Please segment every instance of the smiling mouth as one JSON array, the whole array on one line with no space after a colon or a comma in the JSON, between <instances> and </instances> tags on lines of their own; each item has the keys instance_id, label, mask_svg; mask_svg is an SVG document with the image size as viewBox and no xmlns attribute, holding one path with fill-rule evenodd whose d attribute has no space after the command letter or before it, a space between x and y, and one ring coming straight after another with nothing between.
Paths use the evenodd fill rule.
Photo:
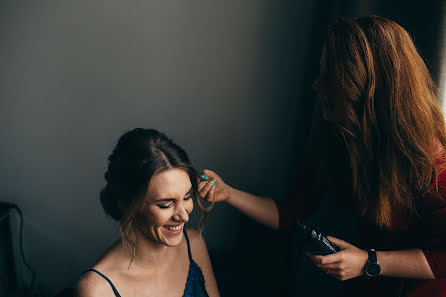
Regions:
<instances>
[{"instance_id":1,"label":"smiling mouth","mask_svg":"<svg viewBox=\"0 0 446 297\"><path fill-rule=\"evenodd\" d=\"M179 224L181 225L164 225L163 228L164 228L171 232L178 233L182 230L184 224Z\"/></svg>"}]
</instances>

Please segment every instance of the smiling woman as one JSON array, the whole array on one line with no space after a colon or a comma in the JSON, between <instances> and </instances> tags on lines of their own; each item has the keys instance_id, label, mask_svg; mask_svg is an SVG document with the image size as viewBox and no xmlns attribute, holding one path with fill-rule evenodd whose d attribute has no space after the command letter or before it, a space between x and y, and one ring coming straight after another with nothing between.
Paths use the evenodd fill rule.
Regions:
<instances>
[{"instance_id":1,"label":"smiling woman","mask_svg":"<svg viewBox=\"0 0 446 297\"><path fill-rule=\"evenodd\" d=\"M120 223L121 240L110 248L95 265L84 274L77 284L77 297L102 296L167 296L219 296L218 290L205 243L197 231L184 229L194 205L193 198L197 197L197 174L185 151L164 135L155 130L138 128L123 134L109 159L109 165L105 177L107 184L101 192L101 202L105 212ZM197 204L206 219L207 212L196 198Z\"/></svg>"},{"instance_id":2,"label":"smiling woman","mask_svg":"<svg viewBox=\"0 0 446 297\"><path fill-rule=\"evenodd\" d=\"M135 217L136 228L143 234L149 238L169 246L175 246L181 243L184 224L189 221L189 215L193 208L193 202L191 198L192 186L190 179L186 172L182 169L174 168L154 175L150 181L143 205L138 211ZM176 197L174 198L166 198L168 197Z\"/></svg>"}]
</instances>

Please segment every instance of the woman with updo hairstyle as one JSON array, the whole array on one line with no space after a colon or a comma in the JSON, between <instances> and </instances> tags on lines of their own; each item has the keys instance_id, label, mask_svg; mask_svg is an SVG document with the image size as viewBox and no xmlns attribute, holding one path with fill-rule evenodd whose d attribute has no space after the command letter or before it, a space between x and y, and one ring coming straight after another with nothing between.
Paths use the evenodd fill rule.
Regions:
<instances>
[{"instance_id":1,"label":"woman with updo hairstyle","mask_svg":"<svg viewBox=\"0 0 446 297\"><path fill-rule=\"evenodd\" d=\"M121 240L112 246L91 269L87 270L77 284L77 297L150 296L182 296L193 297L220 296L207 250L201 232L208 213L207 209L203 207L197 197L197 172L193 167L185 151L166 136L156 130L137 128L122 135L109 159L108 169L105 175L106 185L100 195L100 200L106 214L119 222L120 226ZM198 231L183 228L193 208L194 199L203 214Z\"/></svg>"},{"instance_id":2,"label":"woman with updo hairstyle","mask_svg":"<svg viewBox=\"0 0 446 297\"><path fill-rule=\"evenodd\" d=\"M417 51L408 32L392 20L378 16L365 16L351 19L341 19L329 27L321 57L319 77L314 84L314 89L319 96L316 103L310 144L292 189L286 199L278 201L244 192L227 185L215 172L204 170L206 175L217 180L212 192L204 181L198 183L199 195L209 201L224 201L259 222L274 229L293 230L297 222L307 220L319 208L324 196L332 198L357 220L357 236L350 243L331 236L327 237L339 251L328 255L308 255L313 263L324 273L343 282L342 296L372 297L446 297L446 129L443 114L438 101L438 91L423 60Z\"/></svg>"}]
</instances>

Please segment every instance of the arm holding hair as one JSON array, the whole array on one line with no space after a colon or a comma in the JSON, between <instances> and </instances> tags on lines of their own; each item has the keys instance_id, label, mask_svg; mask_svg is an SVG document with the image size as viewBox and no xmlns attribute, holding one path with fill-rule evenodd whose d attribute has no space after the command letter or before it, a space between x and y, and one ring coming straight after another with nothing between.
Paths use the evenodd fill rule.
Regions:
<instances>
[{"instance_id":1,"label":"arm holding hair","mask_svg":"<svg viewBox=\"0 0 446 297\"><path fill-rule=\"evenodd\" d=\"M267 198L254 195L231 187L224 182L215 172L208 170L204 170L203 172L207 178L199 182L198 187L198 191L201 198L209 202L220 202L224 201L249 217L262 224L274 229L279 229L279 214L277 206L274 200Z\"/></svg>"}]
</instances>

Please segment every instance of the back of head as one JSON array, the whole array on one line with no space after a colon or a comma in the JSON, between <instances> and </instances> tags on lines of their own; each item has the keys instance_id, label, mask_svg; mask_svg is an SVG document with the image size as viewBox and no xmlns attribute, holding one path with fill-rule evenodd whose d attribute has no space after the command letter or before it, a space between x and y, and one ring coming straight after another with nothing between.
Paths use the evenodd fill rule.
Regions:
<instances>
[{"instance_id":1,"label":"back of head","mask_svg":"<svg viewBox=\"0 0 446 297\"><path fill-rule=\"evenodd\" d=\"M349 19L341 19L329 28L328 36L323 51L321 75L323 81L329 84L337 86L343 89L347 97L347 112L346 129L351 128L351 135L358 137L358 128L378 128L389 133L398 132L392 122L397 118L409 121L413 124L417 124L414 118L424 114L435 106L437 89L424 62L418 53L408 33L397 23L384 17L376 16L368 16Z\"/></svg>"},{"instance_id":2,"label":"back of head","mask_svg":"<svg viewBox=\"0 0 446 297\"><path fill-rule=\"evenodd\" d=\"M446 147L446 134L443 116L437 101L437 89L423 60L417 51L408 32L395 22L384 17L376 16L368 16L349 19L341 19L329 28L321 59L321 88L341 88L345 94L344 109L344 120L336 124L340 135L347 145L351 163L354 193L360 200L363 212L371 217L380 225L389 225L391 210L397 207L413 209L413 197L428 189L437 172L435 160L438 156L437 146Z\"/></svg>"}]
</instances>

